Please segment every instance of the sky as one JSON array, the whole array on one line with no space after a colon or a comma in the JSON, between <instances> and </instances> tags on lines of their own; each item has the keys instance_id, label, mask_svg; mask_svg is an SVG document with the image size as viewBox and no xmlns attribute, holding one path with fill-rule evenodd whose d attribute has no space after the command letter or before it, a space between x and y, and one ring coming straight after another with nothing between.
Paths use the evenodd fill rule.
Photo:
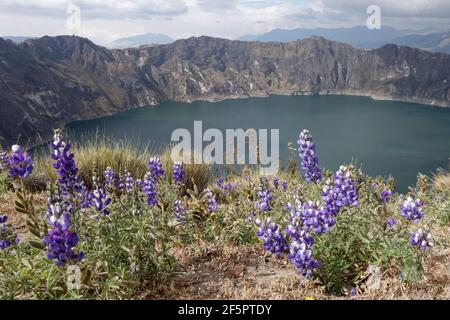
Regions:
<instances>
[{"instance_id":1,"label":"sky","mask_svg":"<svg viewBox=\"0 0 450 320\"><path fill-rule=\"evenodd\" d=\"M118 38L147 33L163 33L175 39L204 35L235 39L243 35L264 33L277 28L289 29L296 28L314 28L321 27L332 28L365 25L368 17L367 8L371 5L378 5L381 11L381 26L391 26L401 29L417 29L430 28L438 30L450 30L450 0L280 0L0 0L0 36L28 36L37 37L45 35L74 34L89 38L99 44L107 45Z\"/></svg>"}]
</instances>

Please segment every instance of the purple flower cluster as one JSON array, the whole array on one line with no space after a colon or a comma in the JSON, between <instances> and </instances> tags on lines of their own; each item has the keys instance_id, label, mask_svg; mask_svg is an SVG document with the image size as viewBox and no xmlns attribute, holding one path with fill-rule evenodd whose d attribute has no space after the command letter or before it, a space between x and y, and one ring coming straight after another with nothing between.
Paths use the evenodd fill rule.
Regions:
<instances>
[{"instance_id":1,"label":"purple flower cluster","mask_svg":"<svg viewBox=\"0 0 450 320\"><path fill-rule=\"evenodd\" d=\"M286 230L293 240L299 237L292 234L292 230L296 230L299 232L303 230L309 233L312 232L319 234L323 233L324 231L328 232L332 226L334 226L336 222L334 213L327 210L327 207L323 206L318 202L314 202L310 201L303 204L298 200L296 206L289 204L285 207L290 211L290 223Z\"/></svg>"},{"instance_id":2,"label":"purple flower cluster","mask_svg":"<svg viewBox=\"0 0 450 320\"><path fill-rule=\"evenodd\" d=\"M276 177L274 177L273 180L273 184L275 189L278 189L279 185L279 179Z\"/></svg>"},{"instance_id":3,"label":"purple flower cluster","mask_svg":"<svg viewBox=\"0 0 450 320\"><path fill-rule=\"evenodd\" d=\"M273 223L269 216L266 220L262 221L260 219L256 219L256 223L259 228L256 234L259 239L263 242L263 246L265 250L269 251L279 257L284 251L285 253L288 249L288 245L286 240L284 236L281 232L279 226Z\"/></svg>"},{"instance_id":4,"label":"purple flower cluster","mask_svg":"<svg viewBox=\"0 0 450 320\"><path fill-rule=\"evenodd\" d=\"M135 185L135 182L131 174L128 170L124 170L122 173L120 180L120 185L119 189L126 189L124 190L128 193L132 193L134 189Z\"/></svg>"},{"instance_id":5,"label":"purple flower cluster","mask_svg":"<svg viewBox=\"0 0 450 320\"><path fill-rule=\"evenodd\" d=\"M212 213L216 211L218 207L217 199L216 198L212 191L208 188L204 190L204 192L208 207L208 213Z\"/></svg>"},{"instance_id":6,"label":"purple flower cluster","mask_svg":"<svg viewBox=\"0 0 450 320\"><path fill-rule=\"evenodd\" d=\"M150 206L155 206L157 203L157 182L159 177L166 175L162 167L162 164L159 158L153 157L148 161L148 167L149 171L146 173L142 182L138 182L142 191L145 195L147 199L147 204Z\"/></svg>"},{"instance_id":7,"label":"purple flower cluster","mask_svg":"<svg viewBox=\"0 0 450 320\"><path fill-rule=\"evenodd\" d=\"M308 130L305 129L300 133L298 143L299 147L298 151L301 159L301 166L305 173L305 178L307 182L314 182L316 183L321 181L322 175L321 170L319 166L318 158L315 152L315 145L310 134Z\"/></svg>"},{"instance_id":8,"label":"purple flower cluster","mask_svg":"<svg viewBox=\"0 0 450 320\"><path fill-rule=\"evenodd\" d=\"M271 210L272 190L270 189L265 190L261 187L257 194L258 196L258 200L254 203L254 208L259 210L263 212L267 212Z\"/></svg>"},{"instance_id":9,"label":"purple flower cluster","mask_svg":"<svg viewBox=\"0 0 450 320\"><path fill-rule=\"evenodd\" d=\"M176 183L182 183L184 179L185 175L183 164L180 162L176 162L173 166L173 182Z\"/></svg>"},{"instance_id":10,"label":"purple flower cluster","mask_svg":"<svg viewBox=\"0 0 450 320\"><path fill-rule=\"evenodd\" d=\"M410 242L412 246L416 246L422 250L426 250L429 248L434 246L434 241L432 236L430 232L426 233L421 229L419 229L411 235Z\"/></svg>"},{"instance_id":11,"label":"purple flower cluster","mask_svg":"<svg viewBox=\"0 0 450 320\"><path fill-rule=\"evenodd\" d=\"M333 175L333 181L328 180L322 190L322 198L325 203L325 210L328 214L337 215L341 208L358 205L358 194L356 188L354 179L352 177L352 171L351 167L341 166L339 170Z\"/></svg>"},{"instance_id":12,"label":"purple flower cluster","mask_svg":"<svg viewBox=\"0 0 450 320\"><path fill-rule=\"evenodd\" d=\"M392 217L388 219L387 222L386 221L388 227L390 228L394 228L397 223L396 219Z\"/></svg>"},{"instance_id":13,"label":"purple flower cluster","mask_svg":"<svg viewBox=\"0 0 450 320\"><path fill-rule=\"evenodd\" d=\"M423 202L419 199L414 200L412 197L408 197L403 203L401 207L400 213L405 219L409 221L413 221L417 223L424 215L424 214L421 210L421 208L423 204Z\"/></svg>"},{"instance_id":14,"label":"purple flower cluster","mask_svg":"<svg viewBox=\"0 0 450 320\"><path fill-rule=\"evenodd\" d=\"M310 278L314 269L320 266L319 262L312 258L312 249L314 242L313 232L319 234L326 230L329 231L329 228L335 224L334 215L328 213L320 203L310 202L303 204L297 199L295 205L288 204L286 207L291 213L289 220L289 224L285 230L290 237L291 241L289 245L289 251L288 258L294 266L298 273L308 278Z\"/></svg>"},{"instance_id":15,"label":"purple flower cluster","mask_svg":"<svg viewBox=\"0 0 450 320\"><path fill-rule=\"evenodd\" d=\"M320 267L320 263L312 257L312 244L309 244L305 241L292 241L289 246L289 252L288 257L291 262L294 266L297 272L298 273L304 276L308 279L310 279L312 275L313 270Z\"/></svg>"},{"instance_id":16,"label":"purple flower cluster","mask_svg":"<svg viewBox=\"0 0 450 320\"><path fill-rule=\"evenodd\" d=\"M157 201L157 184L156 179L152 176L150 172L148 172L144 177L141 188L142 192L144 193L147 199L147 204L152 207L156 205Z\"/></svg>"},{"instance_id":17,"label":"purple flower cluster","mask_svg":"<svg viewBox=\"0 0 450 320\"><path fill-rule=\"evenodd\" d=\"M118 183L117 178L117 177L114 171L111 167L107 167L105 170L103 175L104 177L105 186L109 188L117 188Z\"/></svg>"},{"instance_id":18,"label":"purple flower cluster","mask_svg":"<svg viewBox=\"0 0 450 320\"><path fill-rule=\"evenodd\" d=\"M67 263L80 261L84 256L84 252L75 253L74 248L78 243L79 239L77 233L70 231L70 212L67 208L66 202L61 200L58 195L51 195L48 202L47 219L49 226L51 227L46 237L44 237L43 242L47 245L48 253L47 258L54 261L57 266L63 266Z\"/></svg>"},{"instance_id":19,"label":"purple flower cluster","mask_svg":"<svg viewBox=\"0 0 450 320\"><path fill-rule=\"evenodd\" d=\"M215 183L218 188L218 189L222 190L224 195L227 196L229 195L231 191L235 189L238 185L236 182L232 182L225 184L224 185L225 181L223 178L220 178L216 179Z\"/></svg>"},{"instance_id":20,"label":"purple flower cluster","mask_svg":"<svg viewBox=\"0 0 450 320\"><path fill-rule=\"evenodd\" d=\"M355 184L355 180L352 177L352 167L341 166L339 170L335 173L333 177L334 191L337 195L337 200L336 204L340 207L354 206L358 205L358 195Z\"/></svg>"},{"instance_id":21,"label":"purple flower cluster","mask_svg":"<svg viewBox=\"0 0 450 320\"><path fill-rule=\"evenodd\" d=\"M8 172L9 176L14 177L18 177L25 178L31 174L33 170L33 162L26 152L23 151L21 146L17 145L13 145L11 150L8 161L9 170Z\"/></svg>"},{"instance_id":22,"label":"purple flower cluster","mask_svg":"<svg viewBox=\"0 0 450 320\"><path fill-rule=\"evenodd\" d=\"M187 209L186 207L181 200L175 200L173 206L175 214L176 220L182 222L185 220L185 216Z\"/></svg>"},{"instance_id":23,"label":"purple flower cluster","mask_svg":"<svg viewBox=\"0 0 450 320\"><path fill-rule=\"evenodd\" d=\"M65 143L61 130L57 129L54 134L54 140L51 144L52 152L51 157L54 161L53 168L57 171L59 187L63 197L74 203L80 199L82 203L82 207L88 206L89 202L89 193L78 173L78 169L75 162L74 157L75 157L74 153L70 152L71 144Z\"/></svg>"},{"instance_id":24,"label":"purple flower cluster","mask_svg":"<svg viewBox=\"0 0 450 320\"><path fill-rule=\"evenodd\" d=\"M6 215L0 215L0 249L4 249L11 246L16 243L18 243L18 241L17 237L8 232L6 223L8 218Z\"/></svg>"},{"instance_id":25,"label":"purple flower cluster","mask_svg":"<svg viewBox=\"0 0 450 320\"><path fill-rule=\"evenodd\" d=\"M388 189L384 189L386 190L382 190L379 197L381 202L385 203L389 202L392 196L392 191Z\"/></svg>"},{"instance_id":26,"label":"purple flower cluster","mask_svg":"<svg viewBox=\"0 0 450 320\"><path fill-rule=\"evenodd\" d=\"M101 214L105 216L109 215L110 211L108 207L112 200L108 196L106 190L96 185L94 190L90 195L90 202L93 207Z\"/></svg>"},{"instance_id":27,"label":"purple flower cluster","mask_svg":"<svg viewBox=\"0 0 450 320\"><path fill-rule=\"evenodd\" d=\"M165 173L162 167L162 164L159 158L155 157L153 157L149 160L148 165L149 171L152 178L156 179L164 175L165 175Z\"/></svg>"},{"instance_id":28,"label":"purple flower cluster","mask_svg":"<svg viewBox=\"0 0 450 320\"><path fill-rule=\"evenodd\" d=\"M283 191L286 191L288 187L288 185L286 181L284 179L282 182L282 187Z\"/></svg>"},{"instance_id":29,"label":"purple flower cluster","mask_svg":"<svg viewBox=\"0 0 450 320\"><path fill-rule=\"evenodd\" d=\"M216 186L220 189L223 189L223 185L225 181L223 178L217 178L215 182Z\"/></svg>"}]
</instances>

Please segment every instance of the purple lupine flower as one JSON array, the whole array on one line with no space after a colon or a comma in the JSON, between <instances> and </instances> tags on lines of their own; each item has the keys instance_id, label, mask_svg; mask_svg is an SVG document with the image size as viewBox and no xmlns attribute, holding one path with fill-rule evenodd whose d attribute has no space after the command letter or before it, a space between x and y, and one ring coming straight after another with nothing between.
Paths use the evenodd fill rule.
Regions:
<instances>
[{"instance_id":1,"label":"purple lupine flower","mask_svg":"<svg viewBox=\"0 0 450 320\"><path fill-rule=\"evenodd\" d=\"M351 288L350 293L349 291L350 296L356 296L357 294L357 292L355 288Z\"/></svg>"},{"instance_id":2,"label":"purple lupine flower","mask_svg":"<svg viewBox=\"0 0 450 320\"><path fill-rule=\"evenodd\" d=\"M9 168L9 158L6 152L6 151L0 149L0 172Z\"/></svg>"},{"instance_id":3,"label":"purple lupine flower","mask_svg":"<svg viewBox=\"0 0 450 320\"><path fill-rule=\"evenodd\" d=\"M279 179L276 177L274 177L273 180L273 184L275 189L278 189L279 185Z\"/></svg>"},{"instance_id":4,"label":"purple lupine flower","mask_svg":"<svg viewBox=\"0 0 450 320\"><path fill-rule=\"evenodd\" d=\"M238 184L234 182L232 182L225 184L223 187L223 188L225 195L228 195L230 191L231 191L236 188Z\"/></svg>"},{"instance_id":5,"label":"purple lupine flower","mask_svg":"<svg viewBox=\"0 0 450 320\"><path fill-rule=\"evenodd\" d=\"M4 249L13 245L14 244L18 243L18 238L10 232L7 230L7 226L6 224L8 217L5 215L0 215L0 249Z\"/></svg>"},{"instance_id":6,"label":"purple lupine flower","mask_svg":"<svg viewBox=\"0 0 450 320\"><path fill-rule=\"evenodd\" d=\"M286 228L285 231L292 241L301 241L306 243L311 246L314 241L314 238L309 232L308 228L305 227L303 223L303 211L301 202L298 200L296 200L296 205L294 206L289 203L286 205L286 209L288 209L291 213L289 219L289 224Z\"/></svg>"},{"instance_id":7,"label":"purple lupine flower","mask_svg":"<svg viewBox=\"0 0 450 320\"><path fill-rule=\"evenodd\" d=\"M255 203L253 208L258 209L264 212L267 212L271 210L272 191L271 189L263 190L265 189L260 189L257 194L258 195L258 199Z\"/></svg>"},{"instance_id":8,"label":"purple lupine flower","mask_svg":"<svg viewBox=\"0 0 450 320\"><path fill-rule=\"evenodd\" d=\"M422 219L424 215L420 208L422 207L423 203L420 199L418 199L414 200L412 197L408 197L403 203L401 207L400 213L406 220L411 221L418 222L418 220Z\"/></svg>"},{"instance_id":9,"label":"purple lupine flower","mask_svg":"<svg viewBox=\"0 0 450 320\"><path fill-rule=\"evenodd\" d=\"M426 250L429 248L434 246L434 241L432 235L428 231L427 235L422 229L419 229L411 235L410 242L412 246L416 246L422 250Z\"/></svg>"},{"instance_id":10,"label":"purple lupine flower","mask_svg":"<svg viewBox=\"0 0 450 320\"><path fill-rule=\"evenodd\" d=\"M299 204L295 207L289 204L288 203L287 209L291 212L289 229L290 229L289 234L292 230L299 230L299 227L306 232L315 232L316 234L320 234L324 232L324 231L329 232L331 227L335 225L336 221L334 212L329 210L326 206L321 206L320 202L314 202L310 201L303 204L304 205ZM291 236L291 238L297 238Z\"/></svg>"},{"instance_id":11,"label":"purple lupine flower","mask_svg":"<svg viewBox=\"0 0 450 320\"><path fill-rule=\"evenodd\" d=\"M341 166L339 170L333 175L333 181L327 180L325 185L322 190L321 196L325 204L324 210L329 214L337 215L341 209L341 208L358 205L358 194L356 189L355 182L351 175L351 167Z\"/></svg>"},{"instance_id":12,"label":"purple lupine flower","mask_svg":"<svg viewBox=\"0 0 450 320\"><path fill-rule=\"evenodd\" d=\"M173 166L173 182L176 183L182 183L184 179L185 175L183 164L184 163L178 162L176 162Z\"/></svg>"},{"instance_id":13,"label":"purple lupine flower","mask_svg":"<svg viewBox=\"0 0 450 320\"><path fill-rule=\"evenodd\" d=\"M288 187L288 185L286 181L284 179L282 182L282 187L283 191L286 191Z\"/></svg>"},{"instance_id":14,"label":"purple lupine flower","mask_svg":"<svg viewBox=\"0 0 450 320\"><path fill-rule=\"evenodd\" d=\"M103 175L106 187L111 188L116 188L117 186L117 177L114 171L111 167L107 167L105 170Z\"/></svg>"},{"instance_id":15,"label":"purple lupine flower","mask_svg":"<svg viewBox=\"0 0 450 320\"><path fill-rule=\"evenodd\" d=\"M304 276L309 280L312 276L313 270L320 267L320 263L312 257L312 249L310 245L303 241L293 241L289 246L289 252L288 257L291 262L294 266L297 272L298 273Z\"/></svg>"},{"instance_id":16,"label":"purple lupine flower","mask_svg":"<svg viewBox=\"0 0 450 320\"><path fill-rule=\"evenodd\" d=\"M345 207L354 206L358 205L358 194L356 188L354 179L351 176L351 167L341 166L339 170L334 174L333 179L334 190L337 194L336 204L340 207Z\"/></svg>"},{"instance_id":17,"label":"purple lupine flower","mask_svg":"<svg viewBox=\"0 0 450 320\"><path fill-rule=\"evenodd\" d=\"M225 181L223 178L217 178L215 182L216 186L220 189L223 189L223 185Z\"/></svg>"},{"instance_id":18,"label":"purple lupine flower","mask_svg":"<svg viewBox=\"0 0 450 320\"><path fill-rule=\"evenodd\" d=\"M149 171L152 177L152 178L157 179L157 178L162 176L166 174L165 173L162 167L162 164L159 158L157 157L153 157L149 160L148 165Z\"/></svg>"},{"instance_id":19,"label":"purple lupine flower","mask_svg":"<svg viewBox=\"0 0 450 320\"><path fill-rule=\"evenodd\" d=\"M279 226L273 223L269 216L266 220L262 221L260 219L256 219L256 224L259 228L256 234L259 239L263 242L263 248L279 257L282 253L287 251L288 249L287 241L281 232Z\"/></svg>"},{"instance_id":20,"label":"purple lupine flower","mask_svg":"<svg viewBox=\"0 0 450 320\"><path fill-rule=\"evenodd\" d=\"M397 223L396 219L392 217L388 219L387 222L386 221L388 227L390 228L394 228L394 227Z\"/></svg>"},{"instance_id":21,"label":"purple lupine flower","mask_svg":"<svg viewBox=\"0 0 450 320\"><path fill-rule=\"evenodd\" d=\"M147 204L152 207L156 205L157 203L157 187L155 179L151 174L149 171L144 177L142 184L141 190L145 195L147 199Z\"/></svg>"},{"instance_id":22,"label":"purple lupine flower","mask_svg":"<svg viewBox=\"0 0 450 320\"><path fill-rule=\"evenodd\" d=\"M216 211L218 207L217 199L209 188L205 189L205 196L208 206L208 213L212 213Z\"/></svg>"},{"instance_id":23,"label":"purple lupine flower","mask_svg":"<svg viewBox=\"0 0 450 320\"><path fill-rule=\"evenodd\" d=\"M70 231L71 224L70 219L70 210L67 209L67 201L61 201L58 195L49 196L49 200L47 214L47 220L50 227L48 234L44 237L43 241L47 246L48 252L47 259L54 260L55 265L63 266L67 263L80 261L84 256L84 252L75 253L74 248L78 243L79 239L77 233Z\"/></svg>"},{"instance_id":24,"label":"purple lupine flower","mask_svg":"<svg viewBox=\"0 0 450 320\"><path fill-rule=\"evenodd\" d=\"M105 216L109 215L110 211L108 207L112 200L107 194L106 190L102 188L97 185L95 185L95 189L93 191L90 195L90 203L98 212L104 216Z\"/></svg>"},{"instance_id":25,"label":"purple lupine flower","mask_svg":"<svg viewBox=\"0 0 450 320\"><path fill-rule=\"evenodd\" d=\"M58 177L58 184L61 191L61 195L65 198L74 203L77 203L81 198L81 207L86 207L89 203L89 193L81 178L78 174L78 168L74 159L75 155L70 151L72 146L64 141L64 139L61 130L57 129L54 134L54 140L51 144L52 151L51 158L55 161L52 168L56 169Z\"/></svg>"},{"instance_id":26,"label":"purple lupine flower","mask_svg":"<svg viewBox=\"0 0 450 320\"><path fill-rule=\"evenodd\" d=\"M43 242L47 245L48 251L47 258L54 261L54 263L59 266L63 266L69 262L76 262L82 260L84 256L84 252L75 253L73 248L77 245L79 240L76 232L71 232L70 230L62 228L60 225L49 230L48 234L44 237Z\"/></svg>"},{"instance_id":27,"label":"purple lupine flower","mask_svg":"<svg viewBox=\"0 0 450 320\"><path fill-rule=\"evenodd\" d=\"M176 220L180 222L184 222L185 220L185 216L187 209L186 207L181 200L175 200L173 205L175 214Z\"/></svg>"},{"instance_id":28,"label":"purple lupine flower","mask_svg":"<svg viewBox=\"0 0 450 320\"><path fill-rule=\"evenodd\" d=\"M124 170L121 177L121 182L123 183L123 187L126 191L128 193L132 193L134 189L135 185L135 182L131 174L128 170Z\"/></svg>"},{"instance_id":29,"label":"purple lupine flower","mask_svg":"<svg viewBox=\"0 0 450 320\"><path fill-rule=\"evenodd\" d=\"M307 182L314 182L316 183L321 181L322 175L321 170L319 166L318 159L315 152L315 145L310 134L308 130L305 129L300 133L298 143L299 147L298 151L301 159L301 166L305 174L305 178Z\"/></svg>"},{"instance_id":30,"label":"purple lupine flower","mask_svg":"<svg viewBox=\"0 0 450 320\"><path fill-rule=\"evenodd\" d=\"M379 197L380 197L381 202L385 203L389 202L390 198L391 200L392 195L392 191L387 189L388 190L382 190Z\"/></svg>"},{"instance_id":31,"label":"purple lupine flower","mask_svg":"<svg viewBox=\"0 0 450 320\"><path fill-rule=\"evenodd\" d=\"M336 215L338 214L341 208L337 203L338 199L338 192L335 192L333 185L330 179L328 179L325 184L325 185L322 189L321 197L325 204L326 209L327 211Z\"/></svg>"},{"instance_id":32,"label":"purple lupine flower","mask_svg":"<svg viewBox=\"0 0 450 320\"><path fill-rule=\"evenodd\" d=\"M12 177L18 177L25 178L31 174L33 170L33 162L26 152L23 151L21 146L17 145L13 145L9 157L9 169L8 174Z\"/></svg>"}]
</instances>

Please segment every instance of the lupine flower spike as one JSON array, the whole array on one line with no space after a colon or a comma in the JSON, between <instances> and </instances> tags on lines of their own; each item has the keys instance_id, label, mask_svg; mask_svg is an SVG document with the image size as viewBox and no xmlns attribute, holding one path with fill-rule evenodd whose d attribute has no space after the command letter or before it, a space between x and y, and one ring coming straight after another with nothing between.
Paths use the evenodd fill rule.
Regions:
<instances>
[{"instance_id":1,"label":"lupine flower spike","mask_svg":"<svg viewBox=\"0 0 450 320\"><path fill-rule=\"evenodd\" d=\"M432 236L430 232L425 233L422 229L419 229L411 235L411 237L410 242L412 246L416 246L422 250L426 250L429 248L434 246L434 241Z\"/></svg>"},{"instance_id":2,"label":"lupine flower spike","mask_svg":"<svg viewBox=\"0 0 450 320\"><path fill-rule=\"evenodd\" d=\"M216 198L212 192L208 187L206 190L205 188L205 197L207 202L208 208L208 213L212 213L216 211L218 206L218 204Z\"/></svg>"},{"instance_id":3,"label":"lupine flower spike","mask_svg":"<svg viewBox=\"0 0 450 320\"><path fill-rule=\"evenodd\" d=\"M71 263L79 261L84 257L84 252L75 253L74 248L78 243L79 239L77 233L70 230L71 225L70 218L70 211L67 206L67 202L65 201L57 195L50 193L48 200L47 220L50 227L48 234L44 237L43 241L46 245L48 250L48 259L53 260L56 265L63 266L67 263Z\"/></svg>"},{"instance_id":4,"label":"lupine flower spike","mask_svg":"<svg viewBox=\"0 0 450 320\"><path fill-rule=\"evenodd\" d=\"M319 166L319 161L316 155L315 150L315 145L310 134L308 130L305 129L300 133L298 142L299 150L298 148L299 155L301 159L301 166L305 174L305 178L307 182L312 182L316 183L321 181L322 175L321 170Z\"/></svg>"},{"instance_id":5,"label":"lupine flower spike","mask_svg":"<svg viewBox=\"0 0 450 320\"><path fill-rule=\"evenodd\" d=\"M75 155L70 151L71 147L71 144L67 144L64 140L61 129L56 129L54 133L54 140L51 144L52 152L51 157L54 161L53 166L57 171L59 187L61 191L61 195L73 204L78 203L81 197L81 207L86 208L89 204L89 193L81 178L78 174L78 169L74 159Z\"/></svg>"},{"instance_id":6,"label":"lupine flower spike","mask_svg":"<svg viewBox=\"0 0 450 320\"><path fill-rule=\"evenodd\" d=\"M173 165L173 182L176 183L182 183L184 179L184 175L185 176L183 164L180 162L178 162Z\"/></svg>"},{"instance_id":7,"label":"lupine flower spike","mask_svg":"<svg viewBox=\"0 0 450 320\"><path fill-rule=\"evenodd\" d=\"M4 249L13 245L14 244L18 243L18 239L7 227L6 222L8 218L6 215L0 215L0 249Z\"/></svg>"},{"instance_id":8,"label":"lupine flower spike","mask_svg":"<svg viewBox=\"0 0 450 320\"><path fill-rule=\"evenodd\" d=\"M421 210L421 208L423 204L423 202L419 199L414 200L412 197L408 197L403 203L401 207L400 213L405 219L409 221L413 221L416 223L421 219L423 218L424 214Z\"/></svg>"},{"instance_id":9,"label":"lupine flower spike","mask_svg":"<svg viewBox=\"0 0 450 320\"><path fill-rule=\"evenodd\" d=\"M262 221L256 218L256 224L259 228L256 234L259 239L263 242L263 248L279 257L282 253L287 251L288 249L287 241L281 232L279 226L273 223L269 217Z\"/></svg>"},{"instance_id":10,"label":"lupine flower spike","mask_svg":"<svg viewBox=\"0 0 450 320\"><path fill-rule=\"evenodd\" d=\"M12 177L18 177L25 178L31 174L33 170L33 162L26 152L23 151L21 146L17 145L13 145L9 157L9 169L8 174Z\"/></svg>"}]
</instances>

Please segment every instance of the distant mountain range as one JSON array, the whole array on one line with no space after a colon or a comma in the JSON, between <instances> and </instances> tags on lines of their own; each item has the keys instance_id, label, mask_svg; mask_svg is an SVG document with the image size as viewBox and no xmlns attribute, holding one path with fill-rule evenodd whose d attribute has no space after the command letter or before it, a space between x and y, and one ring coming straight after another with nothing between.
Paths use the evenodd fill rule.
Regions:
<instances>
[{"instance_id":1,"label":"distant mountain range","mask_svg":"<svg viewBox=\"0 0 450 320\"><path fill-rule=\"evenodd\" d=\"M2 38L6 40L10 40L17 43L21 43L28 39L35 39L35 37L18 36L0 36Z\"/></svg>"},{"instance_id":2,"label":"distant mountain range","mask_svg":"<svg viewBox=\"0 0 450 320\"><path fill-rule=\"evenodd\" d=\"M313 95L320 94L349 94L370 96L376 98L415 102L450 107L450 55L394 45L387 45L375 50L357 49L349 45L316 37L287 43L273 42L246 42L207 37L202 37L179 40L167 45L157 45L134 48L110 50L95 44L87 39L74 36L47 37L18 43L0 39L0 144L4 145L20 141L25 143L39 133L45 138L49 138L52 128L62 126L72 121L100 117L140 106L154 105L166 101L218 100L226 98L260 96L275 94Z\"/></svg>"},{"instance_id":3,"label":"distant mountain range","mask_svg":"<svg viewBox=\"0 0 450 320\"><path fill-rule=\"evenodd\" d=\"M386 44L390 43L409 46L435 52L439 52L450 53L450 32L440 33L433 32L429 29L419 30L400 30L390 27L384 27L381 29L370 30L363 26L348 28L340 28L294 29L289 30L281 29L276 29L267 33L259 35L247 35L239 38L238 40L245 41L259 41L268 42L272 41L279 42L287 42L304 39L313 36L321 36L333 41L337 41L347 43L359 48L379 48Z\"/></svg>"},{"instance_id":4,"label":"distant mountain range","mask_svg":"<svg viewBox=\"0 0 450 320\"><path fill-rule=\"evenodd\" d=\"M164 34L145 33L147 34L144 34L128 37L121 38L116 40L112 43L112 48L127 48L138 47L143 45L162 44L168 44L173 42L175 40Z\"/></svg>"}]
</instances>

